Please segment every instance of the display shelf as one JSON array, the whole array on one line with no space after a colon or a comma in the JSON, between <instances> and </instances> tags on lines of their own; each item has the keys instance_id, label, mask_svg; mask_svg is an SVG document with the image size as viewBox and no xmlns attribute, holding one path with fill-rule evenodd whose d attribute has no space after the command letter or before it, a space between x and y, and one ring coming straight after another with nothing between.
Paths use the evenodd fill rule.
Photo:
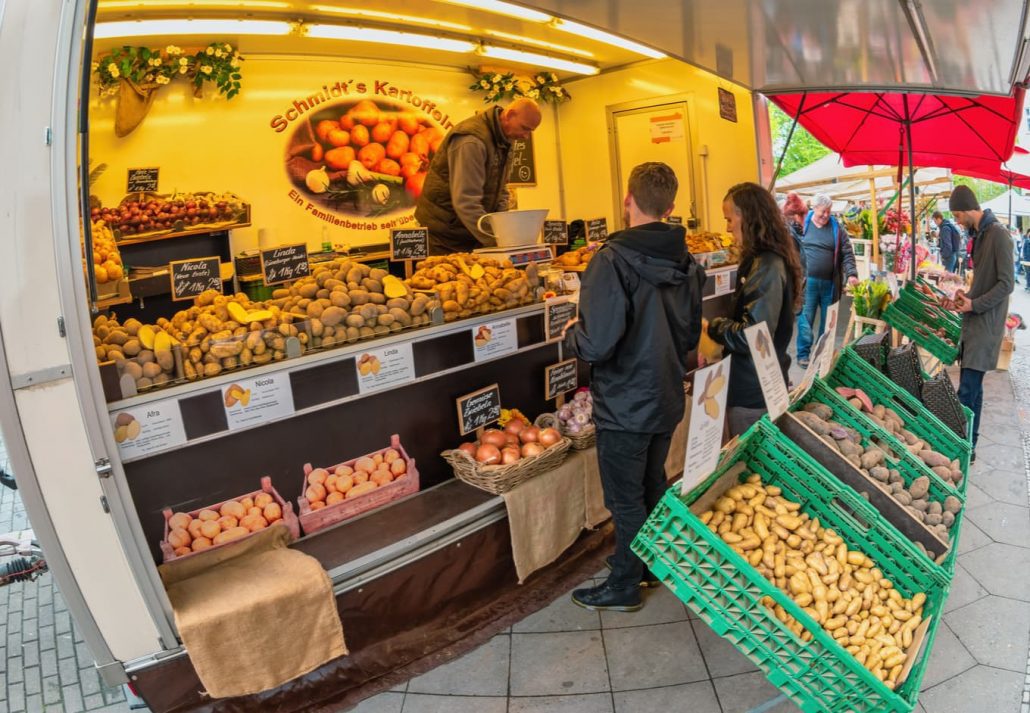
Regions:
<instances>
[{"instance_id":1,"label":"display shelf","mask_svg":"<svg viewBox=\"0 0 1030 713\"><path fill-rule=\"evenodd\" d=\"M248 220L244 222L224 224L213 224L204 226L200 225L186 229L164 233L150 234L138 234L131 237L116 239L116 245L120 247L149 243L178 238L183 238L246 227L250 227L252 223Z\"/></svg>"}]
</instances>

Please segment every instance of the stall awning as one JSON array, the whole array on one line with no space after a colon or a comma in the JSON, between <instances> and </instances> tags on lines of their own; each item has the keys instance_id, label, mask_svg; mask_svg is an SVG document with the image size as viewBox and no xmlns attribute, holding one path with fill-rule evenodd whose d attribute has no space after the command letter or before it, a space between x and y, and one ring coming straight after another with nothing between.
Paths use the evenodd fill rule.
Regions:
<instances>
[{"instance_id":1,"label":"stall awning","mask_svg":"<svg viewBox=\"0 0 1030 713\"><path fill-rule=\"evenodd\" d=\"M959 170L955 172L961 175L990 181L1024 189L1030 189L1030 154L1027 150L1017 146L1011 158L995 172L984 172L968 170Z\"/></svg>"},{"instance_id":2,"label":"stall awning","mask_svg":"<svg viewBox=\"0 0 1030 713\"><path fill-rule=\"evenodd\" d=\"M864 200L870 197L870 179L874 185L877 193L893 192L897 182L897 168L888 166L845 166L839 155L831 153L801 169L777 179L774 190L781 195L793 190L803 196L812 196L822 192L837 200ZM917 187L921 189L938 184L950 187L950 170L938 168L926 168L917 170L915 177Z\"/></svg>"},{"instance_id":3,"label":"stall awning","mask_svg":"<svg viewBox=\"0 0 1030 713\"><path fill-rule=\"evenodd\" d=\"M1022 113L1023 89L1018 87L1010 97L980 96L975 97L910 93L864 92L836 92L783 94L771 95L771 99L790 116L794 117L823 144L840 155L845 166L881 164L908 165L908 141L911 141L912 166L963 169L994 173L1011 156Z\"/></svg>"},{"instance_id":4,"label":"stall awning","mask_svg":"<svg viewBox=\"0 0 1030 713\"><path fill-rule=\"evenodd\" d=\"M1012 190L1010 190L997 197L982 204L981 209L990 209L998 217L1004 221L1010 214L1013 216L1030 216L1030 196L1020 194Z\"/></svg>"}]
</instances>

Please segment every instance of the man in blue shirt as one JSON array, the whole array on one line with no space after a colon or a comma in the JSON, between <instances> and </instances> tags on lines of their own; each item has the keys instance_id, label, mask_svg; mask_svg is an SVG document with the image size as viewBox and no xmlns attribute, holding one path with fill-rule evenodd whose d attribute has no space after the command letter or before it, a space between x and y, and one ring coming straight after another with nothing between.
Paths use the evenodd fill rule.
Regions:
<instances>
[{"instance_id":1,"label":"man in blue shirt","mask_svg":"<svg viewBox=\"0 0 1030 713\"><path fill-rule=\"evenodd\" d=\"M855 257L849 238L836 219L831 216L832 199L825 194L817 194L813 201L813 209L805 219L802 246L806 271L805 300L798 326L797 349L798 365L803 368L808 366L813 341L824 333L826 326L826 309L840 299L845 279L850 286L858 283ZM817 310L821 314L818 334L813 335L813 326Z\"/></svg>"},{"instance_id":2,"label":"man in blue shirt","mask_svg":"<svg viewBox=\"0 0 1030 713\"><path fill-rule=\"evenodd\" d=\"M940 211L935 211L931 217L938 228L938 239L940 250L941 262L947 272L955 273L959 254L961 250L961 234L953 222L945 219Z\"/></svg>"}]
</instances>

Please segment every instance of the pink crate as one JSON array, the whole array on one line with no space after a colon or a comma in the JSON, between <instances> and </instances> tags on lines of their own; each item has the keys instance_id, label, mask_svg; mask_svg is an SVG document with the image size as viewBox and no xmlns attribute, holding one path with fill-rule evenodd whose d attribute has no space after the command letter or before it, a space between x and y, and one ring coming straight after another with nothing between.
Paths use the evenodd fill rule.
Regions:
<instances>
[{"instance_id":1,"label":"pink crate","mask_svg":"<svg viewBox=\"0 0 1030 713\"><path fill-rule=\"evenodd\" d=\"M231 499L238 501L247 497L254 497L264 492L270 494L281 507L283 515L281 522L289 529L292 539L300 538L300 526L297 516L294 512L292 503L286 502L275 489L272 485L270 477L264 476L260 481L261 489ZM203 550L180 556L176 556L172 548L167 541L170 530L168 523L174 511L166 507L163 511L165 521L164 536L160 545L164 562L183 559L190 556L215 549L231 543L225 543ZM227 500L208 506L186 513L195 518L201 510L208 509L218 511ZM231 541L237 543L256 533Z\"/></svg>"},{"instance_id":2,"label":"pink crate","mask_svg":"<svg viewBox=\"0 0 1030 713\"><path fill-rule=\"evenodd\" d=\"M302 494L299 499L299 520L305 534L310 534L362 513L379 507L402 497L418 492L419 488L419 476L414 459L410 458L401 444L398 435L394 433L389 447L325 468L329 473L341 466L353 467L356 461L361 457L373 457L392 448L400 453L400 457L405 461L407 472L390 483L379 487L367 494L316 510L311 510L308 499ZM303 466L304 477L301 492L305 493L308 485L307 478L314 469L309 462Z\"/></svg>"}]
</instances>

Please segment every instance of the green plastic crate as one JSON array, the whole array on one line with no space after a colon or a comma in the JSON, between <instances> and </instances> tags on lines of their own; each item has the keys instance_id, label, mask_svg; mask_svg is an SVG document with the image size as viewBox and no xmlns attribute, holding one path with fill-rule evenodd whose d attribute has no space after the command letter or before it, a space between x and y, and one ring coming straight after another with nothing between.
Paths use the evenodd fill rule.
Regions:
<instances>
[{"instance_id":1,"label":"green plastic crate","mask_svg":"<svg viewBox=\"0 0 1030 713\"><path fill-rule=\"evenodd\" d=\"M940 305L939 300L932 299L917 289L909 282L902 289L899 294L899 300L912 304L918 304L927 308L927 313L934 319L940 322L940 326L945 326L957 330L961 329L962 317L956 313L945 309ZM934 288L934 293L942 297L944 293Z\"/></svg>"},{"instance_id":2,"label":"green plastic crate","mask_svg":"<svg viewBox=\"0 0 1030 713\"><path fill-rule=\"evenodd\" d=\"M699 487L683 498L675 488L668 490L633 542L632 549L679 599L763 671L771 683L780 689L805 712L907 713L914 708L948 590L915 546L885 522L870 504L838 482L825 469L783 435L764 417L742 437L737 448L727 453L716 471ZM690 505L738 461L747 465L740 479L757 472L766 484L780 486L785 497L801 504L801 510L837 532L850 548L865 552L906 598L921 590L928 595L923 617L932 617L923 648L905 682L895 691L890 691L782 591L763 576L688 509ZM814 635L810 642L803 642L760 603L768 595Z\"/></svg>"},{"instance_id":3,"label":"green plastic crate","mask_svg":"<svg viewBox=\"0 0 1030 713\"><path fill-rule=\"evenodd\" d=\"M918 400L860 357L849 345L841 350L830 374L826 378L827 385L834 388L842 386L862 389L875 404L891 408L901 417L907 429L929 444L933 449L952 460L958 459L964 476L968 478L971 444L967 439L958 435L935 416ZM965 478L958 490L964 492Z\"/></svg>"},{"instance_id":4,"label":"green plastic crate","mask_svg":"<svg viewBox=\"0 0 1030 713\"><path fill-rule=\"evenodd\" d=\"M950 346L939 337L928 327L904 312L897 301L891 303L883 313L883 319L893 328L910 339L946 365L954 364L958 357L958 346Z\"/></svg>"},{"instance_id":5,"label":"green plastic crate","mask_svg":"<svg viewBox=\"0 0 1030 713\"><path fill-rule=\"evenodd\" d=\"M914 290L903 291L896 302L901 310L916 321L934 329L943 328L947 336L957 344L961 334L961 318L956 314L945 309L938 304L920 298Z\"/></svg>"},{"instance_id":6,"label":"green plastic crate","mask_svg":"<svg viewBox=\"0 0 1030 713\"><path fill-rule=\"evenodd\" d=\"M900 456L897 460L887 459L888 467L898 470L907 488L919 476L927 476L929 480L928 498L932 501L943 502L950 494L963 502L963 507L955 517L955 521L949 530L951 546L941 563L932 562L931 566L942 581L950 581L954 572L957 556L957 548L964 516L965 496L961 490L944 481L918 458L910 453L904 445L884 429L874 423L851 405L820 378L816 377L810 390L789 408L793 412L802 410L805 405L814 401L830 407L833 412L833 420L858 432L865 447L875 439ZM927 556L917 550L919 559L930 562ZM898 532L898 536L907 540L906 536ZM943 553L937 552L938 560ZM963 483L969 478L967 473Z\"/></svg>"}]
</instances>

